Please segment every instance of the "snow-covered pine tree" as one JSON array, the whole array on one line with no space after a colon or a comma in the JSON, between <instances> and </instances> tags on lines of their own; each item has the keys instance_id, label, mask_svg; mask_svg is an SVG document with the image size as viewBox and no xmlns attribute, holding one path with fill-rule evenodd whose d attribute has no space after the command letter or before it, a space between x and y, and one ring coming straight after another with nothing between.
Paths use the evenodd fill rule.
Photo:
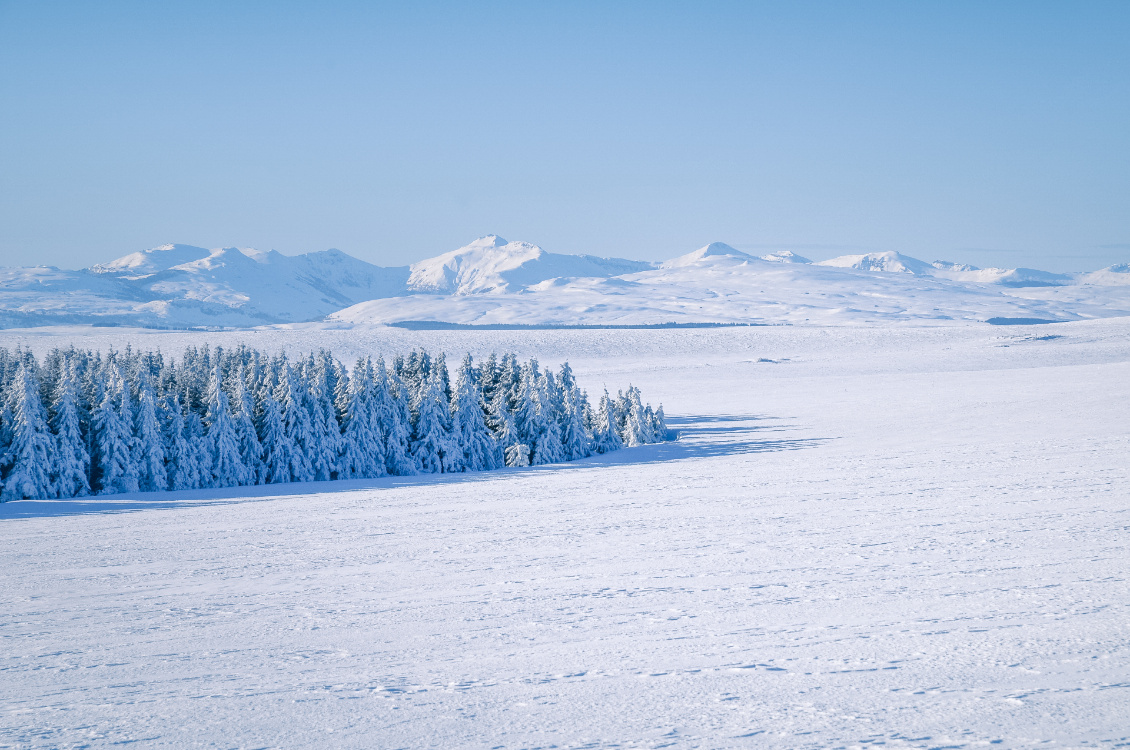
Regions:
<instances>
[{"instance_id":1,"label":"snow-covered pine tree","mask_svg":"<svg viewBox=\"0 0 1130 750\"><path fill-rule=\"evenodd\" d=\"M370 478L386 475L382 438L372 414L373 406L373 376L371 362L359 358L348 381L348 388L342 389L347 396L344 411L344 431L341 443L341 453L338 463L341 478Z\"/></svg>"},{"instance_id":2,"label":"snow-covered pine tree","mask_svg":"<svg viewBox=\"0 0 1130 750\"><path fill-rule=\"evenodd\" d=\"M169 482L166 470L166 460L165 441L158 418L155 396L147 369L142 369L139 375L138 398L138 406L134 422L133 458L138 468L138 482L140 491L150 491L167 490Z\"/></svg>"},{"instance_id":3,"label":"snow-covered pine tree","mask_svg":"<svg viewBox=\"0 0 1130 750\"><path fill-rule=\"evenodd\" d=\"M563 410L562 398L551 372L547 368L538 380L539 396L539 405L542 412L542 420L543 430L537 441L537 447L532 463L536 464L557 463L565 460L565 454L561 440L560 421Z\"/></svg>"},{"instance_id":4,"label":"snow-covered pine tree","mask_svg":"<svg viewBox=\"0 0 1130 750\"><path fill-rule=\"evenodd\" d=\"M416 474L417 470L410 451L410 415L407 388L395 375L386 368L384 361L379 359L374 369L372 414L382 433L386 470L390 475L403 476Z\"/></svg>"},{"instance_id":5,"label":"snow-covered pine tree","mask_svg":"<svg viewBox=\"0 0 1130 750\"><path fill-rule=\"evenodd\" d=\"M500 379L500 372L498 366L496 355L492 352L483 362L479 367L478 376L478 381L482 396L482 401L485 406L492 402L498 384Z\"/></svg>"},{"instance_id":6,"label":"snow-covered pine tree","mask_svg":"<svg viewBox=\"0 0 1130 750\"><path fill-rule=\"evenodd\" d=\"M652 425L650 420L644 413L644 408L641 402L639 389L630 385L626 393L622 394L617 405L626 412L622 421L621 436L625 446L632 447L653 442L651 434Z\"/></svg>"},{"instance_id":7,"label":"snow-covered pine tree","mask_svg":"<svg viewBox=\"0 0 1130 750\"><path fill-rule=\"evenodd\" d=\"M241 458L247 470L247 483L256 485L265 483L267 476L266 466L263 460L263 449L258 437L255 421L256 411L252 394L253 386L249 387L248 382L253 382L249 369L250 364L241 364L234 378L234 390L232 400L233 420Z\"/></svg>"},{"instance_id":8,"label":"snow-covered pine tree","mask_svg":"<svg viewBox=\"0 0 1130 750\"><path fill-rule=\"evenodd\" d=\"M212 447L207 439L206 430L201 416L195 411L186 410L184 418L184 435L189 448L193 452L195 463L198 469L196 488L209 488L213 486L212 455Z\"/></svg>"},{"instance_id":9,"label":"snow-covered pine tree","mask_svg":"<svg viewBox=\"0 0 1130 750\"><path fill-rule=\"evenodd\" d=\"M591 455L591 447L592 439L586 423L586 417L588 409L587 399L584 394L578 387L568 363L563 363L560 369L557 382L562 394L562 408L559 422L564 460L571 461Z\"/></svg>"},{"instance_id":10,"label":"snow-covered pine tree","mask_svg":"<svg viewBox=\"0 0 1130 750\"><path fill-rule=\"evenodd\" d=\"M243 486L251 483L248 469L243 460L240 448L240 443L231 414L229 397L222 387L222 378L219 354L215 357L208 390L207 432L206 440L211 466L211 486L218 487Z\"/></svg>"},{"instance_id":11,"label":"snow-covered pine tree","mask_svg":"<svg viewBox=\"0 0 1130 750\"><path fill-rule=\"evenodd\" d=\"M52 474L58 496L65 498L88 495L90 491L89 477L90 459L86 439L83 435L79 383L75 368L75 359L73 351L62 360L51 409L52 414L51 427L56 437L57 447Z\"/></svg>"},{"instance_id":12,"label":"snow-covered pine tree","mask_svg":"<svg viewBox=\"0 0 1130 750\"><path fill-rule=\"evenodd\" d=\"M524 443L515 443L505 448L505 459L507 467L525 467L530 465L530 446Z\"/></svg>"},{"instance_id":13,"label":"snow-covered pine tree","mask_svg":"<svg viewBox=\"0 0 1130 750\"><path fill-rule=\"evenodd\" d=\"M472 357L467 354L458 371L454 390L452 406L452 427L454 443L461 449L461 467L454 470L469 471L480 471L494 469L504 465L504 458L486 423L482 402L482 393L478 381L478 373L473 366Z\"/></svg>"},{"instance_id":14,"label":"snow-covered pine tree","mask_svg":"<svg viewBox=\"0 0 1130 750\"><path fill-rule=\"evenodd\" d=\"M106 380L103 397L93 416L95 439L98 446L99 494L108 494L139 491L139 471L134 459L132 426L133 412L129 389L116 362L107 359L102 371Z\"/></svg>"},{"instance_id":15,"label":"snow-covered pine tree","mask_svg":"<svg viewBox=\"0 0 1130 750\"><path fill-rule=\"evenodd\" d=\"M266 390L262 398L257 428L257 432L263 451L263 460L266 483L284 483L292 481L291 468L296 460L293 454L298 450L292 439L287 435L281 409L271 390Z\"/></svg>"},{"instance_id":16,"label":"snow-covered pine tree","mask_svg":"<svg viewBox=\"0 0 1130 750\"><path fill-rule=\"evenodd\" d=\"M618 450L624 446L619 435L615 406L606 389L594 414L594 422L592 426L592 434L593 438L592 449L595 454L603 454Z\"/></svg>"},{"instance_id":17,"label":"snow-covered pine tree","mask_svg":"<svg viewBox=\"0 0 1130 750\"><path fill-rule=\"evenodd\" d=\"M440 473L446 469L445 458L453 448L450 439L449 406L443 395L441 382L437 371L433 371L423 382L413 410L415 414L410 450L417 469L420 473Z\"/></svg>"},{"instance_id":18,"label":"snow-covered pine tree","mask_svg":"<svg viewBox=\"0 0 1130 750\"><path fill-rule=\"evenodd\" d=\"M56 441L49 428L46 413L41 400L40 386L30 363L26 361L20 363L8 390L7 411L11 420L8 430L10 438L3 460L5 471L3 490L4 499L41 499L55 497L57 493L56 486L52 479L51 470L56 458Z\"/></svg>"},{"instance_id":19,"label":"snow-covered pine tree","mask_svg":"<svg viewBox=\"0 0 1130 750\"><path fill-rule=\"evenodd\" d=\"M668 439L668 429L666 423L664 410L661 403L653 415L653 431L657 442L661 442Z\"/></svg>"},{"instance_id":20,"label":"snow-covered pine tree","mask_svg":"<svg viewBox=\"0 0 1130 750\"><path fill-rule=\"evenodd\" d=\"M547 418L547 410L543 402L544 394L542 379L536 358L521 366L520 382L513 416L519 442L529 447L529 460L531 464L550 463L560 452L560 442L555 445L547 437L549 426Z\"/></svg>"},{"instance_id":21,"label":"snow-covered pine tree","mask_svg":"<svg viewBox=\"0 0 1130 750\"><path fill-rule=\"evenodd\" d=\"M508 389L501 382L495 389L494 395L487 407L487 423L495 440L503 454L504 464L510 467L529 466L530 446L522 442L516 425L514 416L510 410L510 400Z\"/></svg>"},{"instance_id":22,"label":"snow-covered pine tree","mask_svg":"<svg viewBox=\"0 0 1130 750\"><path fill-rule=\"evenodd\" d=\"M333 371L323 351L319 357L308 357L304 370L306 386L304 398L310 418L312 440L305 447L317 481L324 481L334 479L338 473L337 458L341 450L341 429L336 417L336 411L333 401Z\"/></svg>"},{"instance_id":23,"label":"snow-covered pine tree","mask_svg":"<svg viewBox=\"0 0 1130 750\"><path fill-rule=\"evenodd\" d=\"M315 475L309 457L314 439L309 412L307 405L306 390L298 380L294 370L284 358L281 362L275 396L281 411L285 435L294 448L289 454L289 481L300 482L313 481Z\"/></svg>"},{"instance_id":24,"label":"snow-covered pine tree","mask_svg":"<svg viewBox=\"0 0 1130 750\"><path fill-rule=\"evenodd\" d=\"M174 391L162 398L163 431L166 449L166 472L170 491L198 488L200 472L194 447L189 445L185 436L185 426L183 410L179 397Z\"/></svg>"}]
</instances>

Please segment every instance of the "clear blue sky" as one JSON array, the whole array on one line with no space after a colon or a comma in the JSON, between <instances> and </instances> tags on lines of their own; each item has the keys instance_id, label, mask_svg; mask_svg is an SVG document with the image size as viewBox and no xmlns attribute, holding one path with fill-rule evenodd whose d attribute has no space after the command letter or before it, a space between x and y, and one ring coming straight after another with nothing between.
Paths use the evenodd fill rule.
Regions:
<instances>
[{"instance_id":1,"label":"clear blue sky","mask_svg":"<svg viewBox=\"0 0 1130 750\"><path fill-rule=\"evenodd\" d=\"M51 264L76 268L165 242L274 248L289 254L334 247L379 264L402 264L443 252L490 232L554 250L662 260L718 239L745 249L788 246L816 258L869 250L898 250L920 258L1079 271L1130 260L1130 2L524 3L62 3L0 0L0 265Z\"/></svg>"}]
</instances>

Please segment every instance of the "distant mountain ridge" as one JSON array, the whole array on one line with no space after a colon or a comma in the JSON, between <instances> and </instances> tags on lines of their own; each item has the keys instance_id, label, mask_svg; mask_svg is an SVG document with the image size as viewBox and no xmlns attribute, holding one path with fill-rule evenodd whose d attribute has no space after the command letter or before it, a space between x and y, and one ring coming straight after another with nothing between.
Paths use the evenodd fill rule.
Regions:
<instances>
[{"instance_id":1,"label":"distant mountain ridge","mask_svg":"<svg viewBox=\"0 0 1130 750\"><path fill-rule=\"evenodd\" d=\"M536 245L488 235L455 250L407 266L379 267L334 249L298 255L233 247L211 249L179 244L162 245L74 272L45 267L0 269L0 327L64 324L125 325L152 327L241 327L326 320L332 325L428 320L469 323L477 322L582 323L702 321L707 322L793 322L869 320L936 320L1050 316L1056 320L1122 313L1122 296L1130 296L1130 264L1121 264L1084 274L1057 274L1031 269L981 268L941 261L929 263L895 252L849 255L816 263L786 250L755 256L718 241L662 263L547 252ZM1108 290L1057 296L1059 287Z\"/></svg>"}]
</instances>

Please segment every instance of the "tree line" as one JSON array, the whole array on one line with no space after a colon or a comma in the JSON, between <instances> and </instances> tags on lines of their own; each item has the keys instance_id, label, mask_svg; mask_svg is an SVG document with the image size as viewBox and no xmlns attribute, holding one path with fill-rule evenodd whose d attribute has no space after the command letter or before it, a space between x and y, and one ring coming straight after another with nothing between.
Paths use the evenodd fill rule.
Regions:
<instances>
[{"instance_id":1,"label":"tree line","mask_svg":"<svg viewBox=\"0 0 1130 750\"><path fill-rule=\"evenodd\" d=\"M293 359L242 346L233 349L189 347L178 361L156 352L54 349L39 362L29 350L0 350L0 500L77 496L483 470L567 461L665 439L667 431L661 406L654 411L634 386L611 397L606 390L593 409L566 362L556 373L510 354L476 363L466 354L451 379L444 356L418 351L392 360L361 358L349 370L325 350Z\"/></svg>"}]
</instances>

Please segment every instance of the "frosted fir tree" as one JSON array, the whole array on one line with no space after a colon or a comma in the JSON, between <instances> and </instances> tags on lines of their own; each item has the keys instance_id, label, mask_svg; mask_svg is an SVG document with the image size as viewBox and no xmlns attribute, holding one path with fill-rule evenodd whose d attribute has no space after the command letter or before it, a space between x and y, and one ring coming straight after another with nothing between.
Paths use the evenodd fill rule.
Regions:
<instances>
[{"instance_id":1,"label":"frosted fir tree","mask_svg":"<svg viewBox=\"0 0 1130 750\"><path fill-rule=\"evenodd\" d=\"M410 446L411 454L420 473L439 473L445 470L445 457L453 448L449 439L448 406L441 389L441 382L437 373L433 372L423 383L414 408L416 416Z\"/></svg>"},{"instance_id":2,"label":"frosted fir tree","mask_svg":"<svg viewBox=\"0 0 1130 750\"><path fill-rule=\"evenodd\" d=\"M500 372L498 367L496 355L492 352L482 363L478 368L477 379L481 393L482 401L484 405L488 405L493 401L494 395L500 379Z\"/></svg>"},{"instance_id":3,"label":"frosted fir tree","mask_svg":"<svg viewBox=\"0 0 1130 750\"><path fill-rule=\"evenodd\" d=\"M255 408L251 390L246 383L254 379L249 373L246 366L241 367L235 379L235 388L232 399L233 419L241 459L247 470L247 484L259 485L267 482L267 469L263 459L263 449L259 440L255 421Z\"/></svg>"},{"instance_id":4,"label":"frosted fir tree","mask_svg":"<svg viewBox=\"0 0 1130 750\"><path fill-rule=\"evenodd\" d=\"M541 403L541 390L539 386L539 373L537 360L531 359L529 363L522 366L519 387L515 399L513 419L517 432L517 442L529 446L532 460L537 451L537 442L545 431L544 414Z\"/></svg>"},{"instance_id":5,"label":"frosted fir tree","mask_svg":"<svg viewBox=\"0 0 1130 750\"><path fill-rule=\"evenodd\" d=\"M525 467L530 465L530 446L524 443L515 443L505 448L505 459L507 467Z\"/></svg>"},{"instance_id":6,"label":"frosted fir tree","mask_svg":"<svg viewBox=\"0 0 1130 750\"><path fill-rule=\"evenodd\" d=\"M211 374L208 393L207 432L206 439L212 477L211 485L215 487L230 487L250 484L250 476L241 454L240 443L230 411L229 399L221 384L222 379L218 361Z\"/></svg>"},{"instance_id":7,"label":"frosted fir tree","mask_svg":"<svg viewBox=\"0 0 1130 750\"><path fill-rule=\"evenodd\" d=\"M630 385L627 392L618 399L617 406L625 411L622 420L621 436L625 446L632 447L654 442L652 420L646 413L641 401L639 389Z\"/></svg>"},{"instance_id":8,"label":"frosted fir tree","mask_svg":"<svg viewBox=\"0 0 1130 750\"><path fill-rule=\"evenodd\" d=\"M197 488L208 488L213 487L212 452L201 416L193 411L186 411L184 419L184 434L190 450L193 451L195 463L198 468Z\"/></svg>"},{"instance_id":9,"label":"frosted fir tree","mask_svg":"<svg viewBox=\"0 0 1130 750\"><path fill-rule=\"evenodd\" d=\"M482 401L483 395L478 383L477 373L473 366L472 359L468 353L464 359L457 374L452 403L452 421L453 439L461 450L461 466L458 470L480 471L498 468L504 465L504 457L486 422Z\"/></svg>"},{"instance_id":10,"label":"frosted fir tree","mask_svg":"<svg viewBox=\"0 0 1130 750\"><path fill-rule=\"evenodd\" d=\"M332 398L333 392L332 369L324 357L311 357L307 361L304 371L307 385L304 395L304 402L310 417L311 440L304 446L312 467L315 481L325 481L335 478L337 473L337 458L341 449L341 432Z\"/></svg>"},{"instance_id":11,"label":"frosted fir tree","mask_svg":"<svg viewBox=\"0 0 1130 750\"><path fill-rule=\"evenodd\" d=\"M564 460L571 461L591 455L591 438L587 422L588 403L584 394L578 387L568 363L563 363L559 371L557 381L561 394L561 406L559 425Z\"/></svg>"},{"instance_id":12,"label":"frosted fir tree","mask_svg":"<svg viewBox=\"0 0 1130 750\"><path fill-rule=\"evenodd\" d=\"M592 427L592 449L594 453L603 454L619 450L624 446L620 437L615 405L606 389L594 414L594 421Z\"/></svg>"},{"instance_id":13,"label":"frosted fir tree","mask_svg":"<svg viewBox=\"0 0 1130 750\"><path fill-rule=\"evenodd\" d=\"M341 478L371 478L385 475L385 460L382 437L373 414L373 375L371 362L359 358L346 387L337 389L344 394L345 405L343 410L344 428L341 453L338 463Z\"/></svg>"},{"instance_id":14,"label":"frosted fir tree","mask_svg":"<svg viewBox=\"0 0 1130 750\"><path fill-rule=\"evenodd\" d=\"M41 499L55 497L57 491L50 472L56 457L56 442L47 423L47 416L41 400L40 387L30 367L21 362L9 387L7 411L11 421L8 431L10 440L3 462L6 468L3 490L4 499Z\"/></svg>"},{"instance_id":15,"label":"frosted fir tree","mask_svg":"<svg viewBox=\"0 0 1130 750\"><path fill-rule=\"evenodd\" d=\"M273 394L269 390L263 395L258 427L258 436L263 452L263 460L266 482L271 483L283 483L293 481L291 470L296 461L295 454L297 447L286 432L281 409Z\"/></svg>"},{"instance_id":16,"label":"frosted fir tree","mask_svg":"<svg viewBox=\"0 0 1130 750\"><path fill-rule=\"evenodd\" d=\"M275 397L281 410L285 436L295 449L290 452L288 470L290 481L299 482L314 481L314 470L309 457L314 439L305 391L299 383L292 367L284 359L279 374L279 383L275 393Z\"/></svg>"},{"instance_id":17,"label":"frosted fir tree","mask_svg":"<svg viewBox=\"0 0 1130 750\"><path fill-rule=\"evenodd\" d=\"M86 439L82 433L82 422L80 414L80 396L79 383L72 354L64 359L61 367L59 380L56 385L52 407L51 427L56 436L57 446L52 474L58 496L65 498L88 495L90 491L89 477L91 461Z\"/></svg>"},{"instance_id":18,"label":"frosted fir tree","mask_svg":"<svg viewBox=\"0 0 1130 750\"><path fill-rule=\"evenodd\" d=\"M107 377L103 398L94 413L93 420L98 459L100 494L135 492L139 490L139 471L134 459L132 428L133 412L129 389L124 382L119 366L111 360L102 368Z\"/></svg>"},{"instance_id":19,"label":"frosted fir tree","mask_svg":"<svg viewBox=\"0 0 1130 750\"><path fill-rule=\"evenodd\" d=\"M166 396L162 401L162 411L164 418L163 428L166 450L166 470L169 490L184 490L198 488L200 484L201 473L195 447L189 444L185 434L185 423L182 405L179 396L174 392Z\"/></svg>"},{"instance_id":20,"label":"frosted fir tree","mask_svg":"<svg viewBox=\"0 0 1130 750\"><path fill-rule=\"evenodd\" d=\"M133 458L138 468L138 482L140 491L150 491L167 490L169 482L166 470L166 461L165 440L158 417L155 395L147 373L143 372L139 378L138 407L134 422L134 431Z\"/></svg>"},{"instance_id":21,"label":"frosted fir tree","mask_svg":"<svg viewBox=\"0 0 1130 750\"><path fill-rule=\"evenodd\" d=\"M537 440L537 447L531 463L536 464L558 463L565 460L565 452L561 440L560 421L563 410L562 399L551 372L546 369L538 380L539 396L539 407L542 412L542 431Z\"/></svg>"},{"instance_id":22,"label":"frosted fir tree","mask_svg":"<svg viewBox=\"0 0 1130 750\"><path fill-rule=\"evenodd\" d=\"M661 403L658 408L652 413L653 434L656 442L661 442L667 440L669 432L666 423L664 409ZM650 405L647 407L650 409Z\"/></svg>"},{"instance_id":23,"label":"frosted fir tree","mask_svg":"<svg viewBox=\"0 0 1130 750\"><path fill-rule=\"evenodd\" d=\"M374 369L372 414L382 432L386 471L391 475L404 476L417 474L416 466L411 454L410 410L407 401L407 388L386 367L382 359L378 361Z\"/></svg>"},{"instance_id":24,"label":"frosted fir tree","mask_svg":"<svg viewBox=\"0 0 1130 750\"><path fill-rule=\"evenodd\" d=\"M488 407L487 423L491 430L496 442L503 452L503 459L506 467L529 466L530 450L529 444L522 442L513 415L509 409L509 400L507 390L503 387L497 387L494 396Z\"/></svg>"}]
</instances>

